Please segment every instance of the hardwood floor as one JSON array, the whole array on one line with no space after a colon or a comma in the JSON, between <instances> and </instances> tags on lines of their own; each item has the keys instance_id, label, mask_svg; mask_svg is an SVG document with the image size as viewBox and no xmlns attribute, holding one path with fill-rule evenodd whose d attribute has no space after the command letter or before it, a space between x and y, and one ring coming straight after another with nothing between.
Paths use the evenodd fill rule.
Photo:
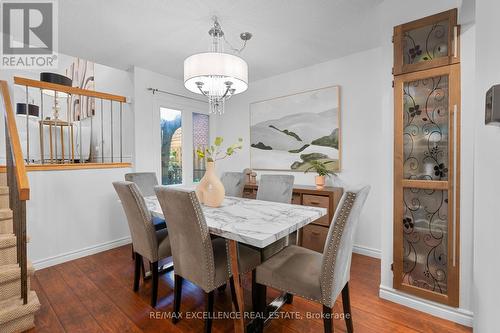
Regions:
<instances>
[{"instance_id":1,"label":"hardwood floor","mask_svg":"<svg viewBox=\"0 0 500 333\"><path fill-rule=\"evenodd\" d=\"M204 320L200 317L204 307L204 292L188 282L184 282L181 309L184 316L177 325L173 325L170 319L165 317L170 314L173 304L173 272L160 276L158 307L154 310L149 306L151 281L142 284L138 293L132 292L134 267L130 246L125 246L41 270L36 272L32 284L39 297L42 307L36 318L36 328L29 333L86 332L202 332ZM352 311L355 332L472 332L469 328L419 312L379 298L378 291L380 280L380 261L369 257L353 254L350 286ZM321 318L305 319L306 314L317 317L321 312L322 306L295 296L293 304L283 306L283 318L273 320L271 324L265 328L265 332L284 332L299 333L324 331ZM223 293L216 292L215 301L215 311L231 312L230 287ZM216 319L213 323L213 332L233 332L233 323L231 319ZM250 283L250 276L245 276L243 280L247 310L251 304ZM345 322L341 319L335 319L334 324L335 332L346 332ZM341 313L342 306L340 296L335 306L335 312ZM267 292L269 299L276 297L277 293L271 289ZM187 312L198 317L186 319ZM304 319L296 319L300 315Z\"/></svg>"}]
</instances>

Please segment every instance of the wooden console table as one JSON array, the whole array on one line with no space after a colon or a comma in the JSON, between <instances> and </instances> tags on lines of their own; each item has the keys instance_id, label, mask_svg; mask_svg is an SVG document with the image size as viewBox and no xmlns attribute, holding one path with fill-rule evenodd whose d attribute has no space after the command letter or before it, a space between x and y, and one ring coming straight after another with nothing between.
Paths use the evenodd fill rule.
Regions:
<instances>
[{"instance_id":1,"label":"wooden console table","mask_svg":"<svg viewBox=\"0 0 500 333\"><path fill-rule=\"evenodd\" d=\"M49 126L50 153L50 162L53 163L58 161L58 150L57 139L55 136L53 139L53 133L52 128L60 128L60 134L61 156L63 163L65 159L64 132L64 127L68 127L69 145L69 151L68 162L74 162L74 151L75 153L74 144L74 123L62 120L49 119L39 120L40 144L40 151L42 163L45 161L44 150L44 126Z\"/></svg>"},{"instance_id":2,"label":"wooden console table","mask_svg":"<svg viewBox=\"0 0 500 333\"><path fill-rule=\"evenodd\" d=\"M338 204L343 193L343 188L337 187L324 187L321 191L314 186L300 185L294 185L292 197L292 204L327 208L328 214L305 226L299 235L299 245L322 253L327 236L329 227ZM252 184L246 183L244 190L243 197L252 199L256 199L258 184Z\"/></svg>"}]
</instances>

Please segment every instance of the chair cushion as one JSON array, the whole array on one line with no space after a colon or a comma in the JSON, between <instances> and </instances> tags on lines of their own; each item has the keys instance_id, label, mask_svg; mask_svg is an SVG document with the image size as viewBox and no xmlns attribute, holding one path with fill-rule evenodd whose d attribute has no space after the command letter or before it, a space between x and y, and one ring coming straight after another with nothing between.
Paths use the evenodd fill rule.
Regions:
<instances>
[{"instance_id":1,"label":"chair cushion","mask_svg":"<svg viewBox=\"0 0 500 333\"><path fill-rule=\"evenodd\" d=\"M285 248L257 267L256 276L256 282L273 288L300 296L310 300L319 302L321 298L320 278L322 259L322 254L316 252L299 246L292 245Z\"/></svg>"},{"instance_id":2,"label":"chair cushion","mask_svg":"<svg viewBox=\"0 0 500 333\"><path fill-rule=\"evenodd\" d=\"M156 231L156 235L158 242L158 252L159 260L172 256L171 249L170 241L168 236L168 232L166 228Z\"/></svg>"},{"instance_id":3,"label":"chair cushion","mask_svg":"<svg viewBox=\"0 0 500 333\"><path fill-rule=\"evenodd\" d=\"M226 283L231 275L230 269L228 248L226 246L226 240L222 238L217 238L212 240L214 254L215 272L215 285L218 287ZM260 252L245 246L238 244L238 260L239 266L238 266L240 274L243 274L250 271L258 266L260 262Z\"/></svg>"}]
</instances>

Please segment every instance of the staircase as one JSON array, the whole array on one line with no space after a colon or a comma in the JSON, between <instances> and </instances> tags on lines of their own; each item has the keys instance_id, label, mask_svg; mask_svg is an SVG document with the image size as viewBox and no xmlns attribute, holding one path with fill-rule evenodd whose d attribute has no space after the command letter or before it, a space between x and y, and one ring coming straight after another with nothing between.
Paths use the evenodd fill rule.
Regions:
<instances>
[{"instance_id":1,"label":"staircase","mask_svg":"<svg viewBox=\"0 0 500 333\"><path fill-rule=\"evenodd\" d=\"M1 95L3 102L5 118L7 173L0 173L0 333L22 332L34 327L34 315L40 308L40 303L35 292L30 290L30 280L34 272L32 265L27 260L26 245L27 241L26 230L26 202L29 198L29 186L13 112L8 86L5 81L0 81Z\"/></svg>"}]
</instances>

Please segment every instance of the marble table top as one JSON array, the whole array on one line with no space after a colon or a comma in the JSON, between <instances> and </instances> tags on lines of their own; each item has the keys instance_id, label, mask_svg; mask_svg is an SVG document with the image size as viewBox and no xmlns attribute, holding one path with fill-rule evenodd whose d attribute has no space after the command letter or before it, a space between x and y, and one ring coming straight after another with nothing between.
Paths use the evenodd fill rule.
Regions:
<instances>
[{"instance_id":1,"label":"marble table top","mask_svg":"<svg viewBox=\"0 0 500 333\"><path fill-rule=\"evenodd\" d=\"M209 207L202 205L203 210L209 231L212 234L253 246L263 248L301 228L311 222L327 214L327 210L323 208L280 203L250 199L231 197L226 197L220 207L216 208ZM156 197L153 196L145 198L147 206L153 215L163 217L163 213Z\"/></svg>"}]
</instances>

